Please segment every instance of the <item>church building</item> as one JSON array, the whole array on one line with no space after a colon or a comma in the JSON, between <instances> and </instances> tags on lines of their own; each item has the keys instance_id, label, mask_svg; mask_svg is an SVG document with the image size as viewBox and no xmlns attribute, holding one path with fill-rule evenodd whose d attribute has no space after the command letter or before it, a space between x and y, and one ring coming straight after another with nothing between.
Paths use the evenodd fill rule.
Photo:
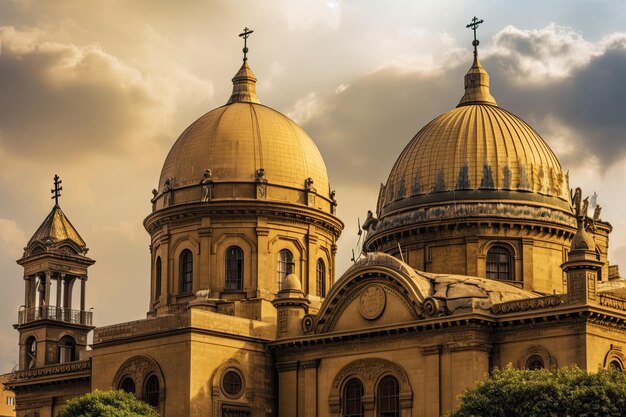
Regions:
<instances>
[{"instance_id":1,"label":"church building","mask_svg":"<svg viewBox=\"0 0 626 417\"><path fill-rule=\"evenodd\" d=\"M573 364L590 371L609 367L626 368L626 287L607 257L611 225L600 217L600 207L570 188L568 177L552 150L531 126L498 105L490 90L489 75L479 62L476 39L458 104L423 127L407 144L381 186L377 206L364 223L363 252L343 275L336 278L337 241L343 228L322 155L308 134L288 117L261 103L256 93L256 77L249 65L245 46L243 63L232 80L234 89L226 104L206 113L184 130L166 156L144 225L150 236L150 292L140 298L149 301L146 319L96 328L85 304L89 267L94 264L85 242L59 205L60 179L55 177L55 206L27 244L19 263L24 269L24 302L14 326L19 335L19 367L5 384L15 393L17 417L55 417L70 398L95 390L122 389L157 408L163 417L441 417L459 404L458 395L484 377L493 367L550 368ZM80 299L72 299L73 287L80 286ZM88 334L93 330L93 344L88 347Z\"/></svg>"}]
</instances>

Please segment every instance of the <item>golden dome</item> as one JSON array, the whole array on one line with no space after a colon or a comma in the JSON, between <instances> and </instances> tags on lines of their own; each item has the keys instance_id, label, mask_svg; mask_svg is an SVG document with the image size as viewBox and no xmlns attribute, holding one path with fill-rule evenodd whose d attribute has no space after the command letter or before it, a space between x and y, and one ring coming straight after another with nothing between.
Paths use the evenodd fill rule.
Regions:
<instances>
[{"instance_id":1,"label":"golden dome","mask_svg":"<svg viewBox=\"0 0 626 417\"><path fill-rule=\"evenodd\" d=\"M189 126L180 136L168 154L161 173L158 192L161 196L166 180L170 180L172 189L201 184L206 171L215 186L227 183L233 184L224 198L246 198L248 195L239 195L237 184L263 182L268 187L291 188L301 192L312 189L326 201L330 201L328 176L324 162L318 149L307 133L288 117L260 103L257 97L255 88L256 78L245 60L243 65L233 79L233 92L227 104L205 114ZM267 199L282 200L289 199L284 193L271 193L268 189ZM199 201L201 193L196 193L185 200L172 203Z\"/></svg>"},{"instance_id":2,"label":"golden dome","mask_svg":"<svg viewBox=\"0 0 626 417\"><path fill-rule=\"evenodd\" d=\"M553 152L539 135L525 122L497 105L489 90L489 77L476 57L465 79L465 93L458 106L436 118L419 131L406 147L396 162L379 197L379 217L398 210L441 202L453 202L473 200L520 200L544 206L557 207L570 213L568 180Z\"/></svg>"}]
</instances>

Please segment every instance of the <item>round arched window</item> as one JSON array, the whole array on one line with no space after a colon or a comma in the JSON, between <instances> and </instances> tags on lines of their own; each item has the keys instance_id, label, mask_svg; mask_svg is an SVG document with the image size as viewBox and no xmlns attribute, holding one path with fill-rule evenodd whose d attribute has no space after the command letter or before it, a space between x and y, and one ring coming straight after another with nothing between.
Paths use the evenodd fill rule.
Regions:
<instances>
[{"instance_id":1,"label":"round arched window","mask_svg":"<svg viewBox=\"0 0 626 417\"><path fill-rule=\"evenodd\" d=\"M514 280L512 269L511 255L508 249L502 246L492 246L487 253L486 266L486 272L487 278L501 280Z\"/></svg>"},{"instance_id":2,"label":"round arched window","mask_svg":"<svg viewBox=\"0 0 626 417\"><path fill-rule=\"evenodd\" d=\"M153 374L148 377L144 385L143 401L155 408L159 406L160 399L159 386L159 381L157 376Z\"/></svg>"},{"instance_id":3,"label":"round arched window","mask_svg":"<svg viewBox=\"0 0 626 417\"><path fill-rule=\"evenodd\" d=\"M162 275L162 264L161 257L157 257L155 267L155 301L157 301L161 295Z\"/></svg>"},{"instance_id":4,"label":"round arched window","mask_svg":"<svg viewBox=\"0 0 626 417\"><path fill-rule=\"evenodd\" d=\"M623 368L621 363L617 360L612 360L609 364L609 368L612 369L619 371L623 371Z\"/></svg>"},{"instance_id":5,"label":"round arched window","mask_svg":"<svg viewBox=\"0 0 626 417\"><path fill-rule=\"evenodd\" d=\"M391 376L386 376L381 381L378 388L378 417L400 417L399 394L399 386L397 380Z\"/></svg>"},{"instance_id":6,"label":"round arched window","mask_svg":"<svg viewBox=\"0 0 626 417\"><path fill-rule=\"evenodd\" d=\"M60 364L71 362L77 360L76 356L76 343L74 339L70 336L66 335L59 340L58 347L58 363L62 363Z\"/></svg>"},{"instance_id":7,"label":"round arched window","mask_svg":"<svg viewBox=\"0 0 626 417\"><path fill-rule=\"evenodd\" d=\"M293 272L293 255L288 249L284 249L279 252L277 262L277 276L278 290L282 290L282 284L287 275Z\"/></svg>"},{"instance_id":8,"label":"round arched window","mask_svg":"<svg viewBox=\"0 0 626 417\"><path fill-rule=\"evenodd\" d=\"M363 394L363 386L360 380L353 378L346 383L343 392L343 416L348 417L364 417Z\"/></svg>"},{"instance_id":9,"label":"round arched window","mask_svg":"<svg viewBox=\"0 0 626 417\"><path fill-rule=\"evenodd\" d=\"M317 296L324 297L326 294L326 270L324 262L322 259L318 259L317 264L316 272L316 276Z\"/></svg>"},{"instance_id":10,"label":"round arched window","mask_svg":"<svg viewBox=\"0 0 626 417\"><path fill-rule=\"evenodd\" d=\"M225 286L225 290L243 290L243 252L241 248L233 246L226 251Z\"/></svg>"},{"instance_id":11,"label":"round arched window","mask_svg":"<svg viewBox=\"0 0 626 417\"><path fill-rule=\"evenodd\" d=\"M120 389L126 392L134 394L136 393L136 388L134 380L131 377L127 376L122 381L119 386L119 390Z\"/></svg>"},{"instance_id":12,"label":"round arched window","mask_svg":"<svg viewBox=\"0 0 626 417\"><path fill-rule=\"evenodd\" d=\"M186 249L181 253L179 262L180 264L180 293L184 294L191 293L193 289L193 256L190 250Z\"/></svg>"},{"instance_id":13,"label":"round arched window","mask_svg":"<svg viewBox=\"0 0 626 417\"><path fill-rule=\"evenodd\" d=\"M528 358L528 359L526 363L526 369L529 370L533 370L544 369L545 367L543 359L538 355L533 355Z\"/></svg>"},{"instance_id":14,"label":"round arched window","mask_svg":"<svg viewBox=\"0 0 626 417\"><path fill-rule=\"evenodd\" d=\"M243 389L243 380L240 374L233 370L228 370L224 375L222 379L222 389L225 395L231 398L235 398L239 397L242 393Z\"/></svg>"}]
</instances>

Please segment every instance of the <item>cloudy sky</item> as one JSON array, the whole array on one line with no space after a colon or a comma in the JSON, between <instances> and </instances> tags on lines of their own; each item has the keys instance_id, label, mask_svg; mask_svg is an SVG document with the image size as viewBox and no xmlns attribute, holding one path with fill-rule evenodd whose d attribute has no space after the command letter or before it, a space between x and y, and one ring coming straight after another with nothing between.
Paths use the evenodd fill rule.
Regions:
<instances>
[{"instance_id":1,"label":"cloudy sky","mask_svg":"<svg viewBox=\"0 0 626 417\"><path fill-rule=\"evenodd\" d=\"M338 215L347 224L338 251L339 273L346 269L355 243L357 216L363 219L367 208L374 208L380 182L384 182L396 157L420 127L439 114L455 106L462 95L463 75L471 63L471 32L464 27L474 15L485 20L479 31L481 59L491 76L492 93L500 105L528 121L550 145L570 174L571 186L582 186L584 194L598 193L604 219L612 223L610 260L626 269L626 187L626 3L617 0L429 1L338 1L292 0L253 2L235 1L79 0L0 0L0 372L11 370L17 360L17 332L11 328L23 297L22 269L15 264L26 242L51 209L50 191L53 174L63 177L62 207L86 241L97 263L90 269L87 306L94 307L97 326L145 317L148 303L149 269L148 236L141 223L150 210L150 190L156 187L163 160L179 133L200 115L228 101L232 77L241 64L241 41L237 36L245 25L255 30L250 40L249 61L259 80L258 93L262 102L292 117L306 129L319 146L339 202Z\"/></svg>"}]
</instances>

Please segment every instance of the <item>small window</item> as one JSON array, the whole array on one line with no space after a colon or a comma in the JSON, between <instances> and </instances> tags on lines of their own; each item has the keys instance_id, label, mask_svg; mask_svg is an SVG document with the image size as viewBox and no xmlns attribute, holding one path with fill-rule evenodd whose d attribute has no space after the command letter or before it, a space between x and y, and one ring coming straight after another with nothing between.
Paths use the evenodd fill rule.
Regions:
<instances>
[{"instance_id":1,"label":"small window","mask_svg":"<svg viewBox=\"0 0 626 417\"><path fill-rule=\"evenodd\" d=\"M155 408L159 406L159 381L157 375L151 374L147 379L145 383L143 397L143 401Z\"/></svg>"},{"instance_id":2,"label":"small window","mask_svg":"<svg viewBox=\"0 0 626 417\"><path fill-rule=\"evenodd\" d=\"M131 377L127 376L122 381L119 386L119 390L120 389L128 393L136 394L136 388L134 380Z\"/></svg>"},{"instance_id":3,"label":"small window","mask_svg":"<svg viewBox=\"0 0 626 417\"><path fill-rule=\"evenodd\" d=\"M280 291L282 288L282 284L286 277L288 275L294 271L292 271L293 265L293 254L288 250L284 249L279 252L278 257L277 279L278 283L278 290Z\"/></svg>"},{"instance_id":4,"label":"small window","mask_svg":"<svg viewBox=\"0 0 626 417\"><path fill-rule=\"evenodd\" d=\"M397 380L391 376L386 376L381 381L378 388L378 417L400 417L399 396L399 386Z\"/></svg>"},{"instance_id":5,"label":"small window","mask_svg":"<svg viewBox=\"0 0 626 417\"><path fill-rule=\"evenodd\" d=\"M162 258L158 257L157 258L155 266L155 301L157 301L161 295L162 273L162 264L161 259Z\"/></svg>"},{"instance_id":6,"label":"small window","mask_svg":"<svg viewBox=\"0 0 626 417\"><path fill-rule=\"evenodd\" d=\"M193 292L193 256L190 250L186 249L181 253L180 258L180 293L185 294Z\"/></svg>"},{"instance_id":7,"label":"small window","mask_svg":"<svg viewBox=\"0 0 626 417\"><path fill-rule=\"evenodd\" d=\"M6 397L6 405L10 406L14 406L15 404L15 397L11 396L7 396L9 397Z\"/></svg>"},{"instance_id":8,"label":"small window","mask_svg":"<svg viewBox=\"0 0 626 417\"><path fill-rule=\"evenodd\" d=\"M318 259L317 264L316 278L317 278L316 282L317 286L317 296L322 297L326 296L326 272L325 265L322 259Z\"/></svg>"},{"instance_id":9,"label":"small window","mask_svg":"<svg viewBox=\"0 0 626 417\"><path fill-rule=\"evenodd\" d=\"M76 360L76 344L74 339L70 336L65 336L60 339L58 346L58 363L62 364L65 363L71 362Z\"/></svg>"},{"instance_id":10,"label":"small window","mask_svg":"<svg viewBox=\"0 0 626 417\"><path fill-rule=\"evenodd\" d=\"M363 385L358 379L354 378L347 382L344 388L343 403L343 412L342 417L364 417L364 410L362 398L363 396Z\"/></svg>"},{"instance_id":11,"label":"small window","mask_svg":"<svg viewBox=\"0 0 626 417\"><path fill-rule=\"evenodd\" d=\"M501 280L513 280L511 264L511 254L507 249L501 246L494 246L489 249L487 256L487 262L486 266L487 278Z\"/></svg>"},{"instance_id":12,"label":"small window","mask_svg":"<svg viewBox=\"0 0 626 417\"><path fill-rule=\"evenodd\" d=\"M243 251L239 247L233 246L226 251L226 266L225 289L228 290L243 290Z\"/></svg>"},{"instance_id":13,"label":"small window","mask_svg":"<svg viewBox=\"0 0 626 417\"><path fill-rule=\"evenodd\" d=\"M528 359L526 363L526 369L529 370L536 370L543 369L545 368L543 359L538 355L533 355L528 358Z\"/></svg>"},{"instance_id":14,"label":"small window","mask_svg":"<svg viewBox=\"0 0 626 417\"><path fill-rule=\"evenodd\" d=\"M239 397L242 393L243 389L243 381L241 375L237 372L230 370L224 374L222 381L222 388L224 392L227 396L231 398L235 398Z\"/></svg>"}]
</instances>

